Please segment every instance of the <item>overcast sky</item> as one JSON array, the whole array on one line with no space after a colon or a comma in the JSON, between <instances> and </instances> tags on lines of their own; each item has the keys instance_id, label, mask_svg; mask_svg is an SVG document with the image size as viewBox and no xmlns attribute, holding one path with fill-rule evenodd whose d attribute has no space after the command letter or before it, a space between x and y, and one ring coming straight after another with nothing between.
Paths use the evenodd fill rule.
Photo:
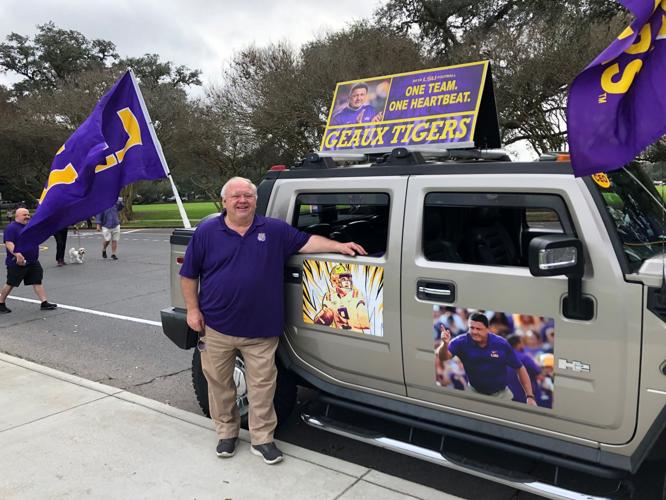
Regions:
<instances>
[{"instance_id":1,"label":"overcast sky","mask_svg":"<svg viewBox=\"0 0 666 500\"><path fill-rule=\"evenodd\" d=\"M3 42L11 32L33 36L36 32L36 26L52 20L58 28L77 30L90 39L99 38L114 42L120 56L138 56L148 53L157 53L164 60L202 70L204 83L219 83L222 66L230 60L233 53L253 43L259 46L284 40L298 46L327 31L335 31L356 20L369 17L382 0L190 0L0 0L0 38ZM16 80L0 74L0 84Z\"/></svg>"},{"instance_id":2,"label":"overcast sky","mask_svg":"<svg viewBox=\"0 0 666 500\"><path fill-rule=\"evenodd\" d=\"M235 52L253 43L260 47L286 39L296 47L328 31L336 31L355 21L369 17L385 0L111 0L0 0L0 40L4 41L11 32L31 36L36 33L36 26L52 20L58 28L77 30L90 39L98 38L115 42L119 56L138 56L148 53L158 53L163 60L201 70L204 84L220 82L222 69ZM14 83L17 78L0 72L0 83ZM524 147L507 148L517 157L525 159ZM193 95L201 95L201 90L194 90Z\"/></svg>"}]
</instances>

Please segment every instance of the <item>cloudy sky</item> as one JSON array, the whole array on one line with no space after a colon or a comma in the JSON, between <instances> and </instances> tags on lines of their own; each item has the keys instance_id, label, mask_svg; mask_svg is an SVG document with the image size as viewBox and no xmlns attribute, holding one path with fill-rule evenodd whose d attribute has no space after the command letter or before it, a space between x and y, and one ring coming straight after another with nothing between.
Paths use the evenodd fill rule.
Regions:
<instances>
[{"instance_id":1,"label":"cloudy sky","mask_svg":"<svg viewBox=\"0 0 666 500\"><path fill-rule=\"evenodd\" d=\"M271 42L286 40L297 46L329 30L337 30L356 20L368 17L384 0L275 0L56 0L0 0L0 40L4 41L7 35L14 32L24 35L35 35L37 25L52 21L60 28L81 31L88 39L99 38L115 42L120 56L138 56L147 53L157 53L165 60L203 70L204 83L214 83L219 81L223 65L230 60L233 53L253 43L261 47ZM12 81L9 75L0 75L0 83Z\"/></svg>"},{"instance_id":2,"label":"cloudy sky","mask_svg":"<svg viewBox=\"0 0 666 500\"><path fill-rule=\"evenodd\" d=\"M264 46L272 42L287 40L296 47L322 34L343 28L354 21L369 17L385 0L109 0L0 0L0 41L12 32L31 36L35 34L37 25L52 21L60 28L80 31L89 39L100 38L114 42L120 56L138 56L148 53L158 53L162 59L203 71L202 79L205 85L220 82L222 69L235 52L251 44ZM510 147L510 151L515 157L523 159L530 158L523 147ZM12 75L0 73L0 83L13 83L18 79ZM201 89L194 89L192 95L200 95Z\"/></svg>"}]
</instances>

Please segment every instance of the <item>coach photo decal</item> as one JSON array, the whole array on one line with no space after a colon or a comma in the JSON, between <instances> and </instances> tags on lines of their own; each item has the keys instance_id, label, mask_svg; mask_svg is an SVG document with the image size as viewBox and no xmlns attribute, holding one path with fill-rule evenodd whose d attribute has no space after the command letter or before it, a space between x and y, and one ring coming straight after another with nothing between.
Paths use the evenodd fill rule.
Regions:
<instances>
[{"instance_id":1,"label":"coach photo decal","mask_svg":"<svg viewBox=\"0 0 666 500\"><path fill-rule=\"evenodd\" d=\"M554 357L555 323L552 318L521 314L440 306L434 306L433 315L435 361L435 383L444 388L468 391L494 398L546 408L552 408L554 400Z\"/></svg>"}]
</instances>

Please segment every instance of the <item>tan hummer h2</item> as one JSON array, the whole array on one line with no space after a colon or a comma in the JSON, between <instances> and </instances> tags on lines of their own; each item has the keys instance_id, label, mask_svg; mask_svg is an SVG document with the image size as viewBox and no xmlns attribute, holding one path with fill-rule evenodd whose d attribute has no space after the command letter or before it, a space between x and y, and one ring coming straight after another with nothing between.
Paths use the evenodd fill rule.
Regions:
<instances>
[{"instance_id":1,"label":"tan hummer h2","mask_svg":"<svg viewBox=\"0 0 666 500\"><path fill-rule=\"evenodd\" d=\"M432 155L400 148L386 155L365 156L358 164L339 166L333 157L313 154L296 167L268 173L258 187L258 213L284 220L303 231L363 245L370 255L353 257L325 254L293 256L285 269L286 319L279 350L279 377L275 405L281 420L294 408L297 384L316 389L320 398L300 410L302 419L310 425L552 498L634 497L663 498L666 439L666 291L664 287L664 212L653 184L638 165L588 178L575 178L567 161L512 162L501 152L459 151ZM192 231L177 229L171 237L172 306L162 311L163 332L182 349L194 348L197 336L186 325L184 304L178 285L178 269ZM193 385L204 412L208 406L206 386L196 348L193 361ZM236 378L240 407L247 407L242 362L238 358ZM650 470L650 481L643 481L642 470Z\"/></svg>"}]
</instances>

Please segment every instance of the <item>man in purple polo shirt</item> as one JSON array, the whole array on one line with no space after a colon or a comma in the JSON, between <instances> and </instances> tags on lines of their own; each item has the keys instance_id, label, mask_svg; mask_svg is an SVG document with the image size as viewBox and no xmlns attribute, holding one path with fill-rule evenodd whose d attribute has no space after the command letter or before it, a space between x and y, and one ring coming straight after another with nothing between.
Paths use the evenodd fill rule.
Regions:
<instances>
[{"instance_id":1,"label":"man in purple polo shirt","mask_svg":"<svg viewBox=\"0 0 666 500\"><path fill-rule=\"evenodd\" d=\"M205 338L205 348L201 351L202 366L208 385L210 414L215 424L218 436L217 455L224 458L234 456L240 425L233 374L237 349L242 353L245 365L249 399L249 425L252 453L263 457L264 463L273 464L283 460L282 453L273 442L273 435L277 422L273 401L276 385L275 353L284 323L283 272L285 261L295 253L335 252L348 255L367 254L357 243L341 243L319 236L306 234L280 220L256 215L256 186L248 179L234 177L225 184L221 193L224 210L221 216L206 221L198 226L188 246L180 273L181 287L187 310L187 324Z\"/></svg>"},{"instance_id":2,"label":"man in purple polo shirt","mask_svg":"<svg viewBox=\"0 0 666 500\"><path fill-rule=\"evenodd\" d=\"M0 291L0 314L6 314L12 311L6 307L5 301L14 287L18 287L22 282L26 285L32 285L35 292L41 302L40 309L45 310L52 310L57 308L57 304L49 303L42 283L43 275L43 269L38 260L39 254L39 246L28 249L22 253L14 251L16 242L21 233L25 228L30 218L29 210L25 208L18 208L15 213L15 220L6 227L3 235L7 253L5 261L7 269L7 282Z\"/></svg>"},{"instance_id":3,"label":"man in purple polo shirt","mask_svg":"<svg viewBox=\"0 0 666 500\"><path fill-rule=\"evenodd\" d=\"M472 391L483 394L511 401L513 396L508 387L507 366L515 369L529 405L536 406L536 402L532 389L528 373L507 341L501 337L488 332L488 319L483 313L473 313L468 320L469 330L467 334L456 337L452 340L450 334L446 331L442 333L442 342L436 350L436 354L442 362L457 356L463 364Z\"/></svg>"},{"instance_id":4,"label":"man in purple polo shirt","mask_svg":"<svg viewBox=\"0 0 666 500\"><path fill-rule=\"evenodd\" d=\"M511 346L519 360L527 371L531 384L532 392L538 405L541 400L541 393L538 381L538 377L541 372L541 368L539 366L530 355L524 352L524 345L521 335L513 334L508 336L506 340ZM508 386L513 395L513 401L526 403L526 397L525 392L520 384L517 372L509 367L507 368Z\"/></svg>"},{"instance_id":5,"label":"man in purple polo shirt","mask_svg":"<svg viewBox=\"0 0 666 500\"><path fill-rule=\"evenodd\" d=\"M377 113L373 106L365 103L368 97L368 85L364 83L356 83L350 90L347 106L332 117L330 125L356 124L381 121L383 118L383 112Z\"/></svg>"}]
</instances>

